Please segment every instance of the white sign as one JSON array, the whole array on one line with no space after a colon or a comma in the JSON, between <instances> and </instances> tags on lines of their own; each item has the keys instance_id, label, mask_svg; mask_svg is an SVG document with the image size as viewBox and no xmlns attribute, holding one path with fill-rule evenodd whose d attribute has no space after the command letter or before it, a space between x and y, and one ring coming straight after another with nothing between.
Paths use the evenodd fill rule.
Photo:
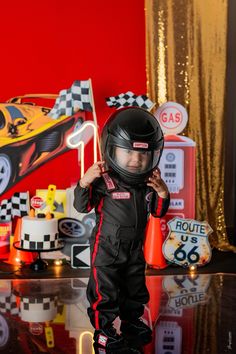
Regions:
<instances>
[{"instance_id":1,"label":"white sign","mask_svg":"<svg viewBox=\"0 0 236 354\"><path fill-rule=\"evenodd\" d=\"M174 309L182 309L188 307L193 307L201 303L208 301L208 296L206 293L209 286L210 278L210 274L199 274L194 277L190 275L177 275L164 278L163 289L167 292L169 299L168 306Z\"/></svg>"},{"instance_id":2,"label":"white sign","mask_svg":"<svg viewBox=\"0 0 236 354\"><path fill-rule=\"evenodd\" d=\"M35 209L40 209L44 203L44 201L41 197L37 196L33 196L31 199L31 206Z\"/></svg>"},{"instance_id":3,"label":"white sign","mask_svg":"<svg viewBox=\"0 0 236 354\"><path fill-rule=\"evenodd\" d=\"M166 102L158 108L154 114L158 121L164 133L170 135L174 134L178 134L182 132L186 126L188 119L188 115L186 109L181 105L175 102Z\"/></svg>"},{"instance_id":4,"label":"white sign","mask_svg":"<svg viewBox=\"0 0 236 354\"><path fill-rule=\"evenodd\" d=\"M90 268L90 245L88 244L73 244L71 250L71 267L74 268L82 268L87 269L85 268Z\"/></svg>"},{"instance_id":5,"label":"white sign","mask_svg":"<svg viewBox=\"0 0 236 354\"><path fill-rule=\"evenodd\" d=\"M202 266L209 262L211 258L211 248L208 239L209 234L213 231L210 226L206 221L202 222L190 219L183 219L177 217L168 222L169 229L169 233L163 245L163 253L166 259L171 262L177 264L181 266L187 267L192 264Z\"/></svg>"}]
</instances>

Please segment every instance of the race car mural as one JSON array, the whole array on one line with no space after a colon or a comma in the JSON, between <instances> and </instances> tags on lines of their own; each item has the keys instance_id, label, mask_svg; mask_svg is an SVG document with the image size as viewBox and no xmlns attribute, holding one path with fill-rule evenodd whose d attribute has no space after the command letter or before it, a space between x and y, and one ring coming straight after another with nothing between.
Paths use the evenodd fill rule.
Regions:
<instances>
[{"instance_id":1,"label":"race car mural","mask_svg":"<svg viewBox=\"0 0 236 354\"><path fill-rule=\"evenodd\" d=\"M66 141L67 136L81 125L85 119L85 112L79 111L75 114L71 116L62 116L57 119L53 119L47 115L52 108L37 105L31 101L38 97L45 99L58 97L55 95L29 95L16 97L11 99L5 103L0 103L0 196L5 192L23 177L31 172L39 166L67 150Z\"/></svg>"}]
</instances>

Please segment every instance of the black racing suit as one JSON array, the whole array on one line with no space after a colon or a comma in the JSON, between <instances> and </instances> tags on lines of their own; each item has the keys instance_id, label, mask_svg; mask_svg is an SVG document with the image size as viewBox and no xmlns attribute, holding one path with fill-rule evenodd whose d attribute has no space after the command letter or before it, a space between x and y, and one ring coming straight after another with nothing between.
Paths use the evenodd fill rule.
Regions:
<instances>
[{"instance_id":1,"label":"black racing suit","mask_svg":"<svg viewBox=\"0 0 236 354\"><path fill-rule=\"evenodd\" d=\"M91 238L91 272L87 290L87 295L90 305L88 312L92 325L97 329L109 326L117 316L125 320L130 320L139 318L143 313L144 308L143 304L147 303L149 299L149 294L145 284L145 261L142 248L147 220L149 213L156 217L162 217L167 211L169 204L169 197L165 199L160 198L152 188L142 185L131 186L126 184L115 175L109 174L116 186L115 190L109 191L102 177L95 180L89 188L80 188L79 182L75 190L74 197L75 195L74 206L78 212L88 213L95 206L96 218L96 225L93 230Z\"/></svg>"}]
</instances>

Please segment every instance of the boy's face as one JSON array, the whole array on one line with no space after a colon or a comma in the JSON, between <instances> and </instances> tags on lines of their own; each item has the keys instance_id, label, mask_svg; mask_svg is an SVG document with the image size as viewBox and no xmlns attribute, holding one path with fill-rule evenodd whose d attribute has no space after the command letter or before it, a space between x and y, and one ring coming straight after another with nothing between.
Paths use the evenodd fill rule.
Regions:
<instances>
[{"instance_id":1,"label":"boy's face","mask_svg":"<svg viewBox=\"0 0 236 354\"><path fill-rule=\"evenodd\" d=\"M135 174L143 173L149 169L151 161L151 151L142 151L130 150L118 147L116 147L115 150L115 159L117 163L121 168L125 169L129 172Z\"/></svg>"}]
</instances>

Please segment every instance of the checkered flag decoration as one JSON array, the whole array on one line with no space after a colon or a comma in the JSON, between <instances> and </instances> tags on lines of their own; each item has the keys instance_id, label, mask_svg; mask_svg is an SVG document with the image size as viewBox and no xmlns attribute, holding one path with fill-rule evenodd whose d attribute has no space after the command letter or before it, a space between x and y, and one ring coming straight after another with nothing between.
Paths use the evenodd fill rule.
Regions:
<instances>
[{"instance_id":1,"label":"checkered flag decoration","mask_svg":"<svg viewBox=\"0 0 236 354\"><path fill-rule=\"evenodd\" d=\"M12 206L11 199L5 199L1 201L0 210L0 219L4 220L9 221L12 219Z\"/></svg>"},{"instance_id":2,"label":"checkered flag decoration","mask_svg":"<svg viewBox=\"0 0 236 354\"><path fill-rule=\"evenodd\" d=\"M15 216L22 217L29 214L29 193L27 192L16 192L10 199L6 199L2 200L0 207L0 218L8 221L15 217Z\"/></svg>"},{"instance_id":3,"label":"checkered flag decoration","mask_svg":"<svg viewBox=\"0 0 236 354\"><path fill-rule=\"evenodd\" d=\"M133 92L129 91L128 92L119 94L119 95L106 98L106 102L109 107L114 107L118 108L132 106L136 106L149 110L154 106L154 104L146 95L142 95L136 96Z\"/></svg>"},{"instance_id":4,"label":"checkered flag decoration","mask_svg":"<svg viewBox=\"0 0 236 354\"><path fill-rule=\"evenodd\" d=\"M56 119L63 115L70 116L72 115L79 109L83 111L93 111L92 105L90 84L88 80L84 81L74 81L74 82L70 89L61 90L54 106L48 114L51 118Z\"/></svg>"},{"instance_id":5,"label":"checkered flag decoration","mask_svg":"<svg viewBox=\"0 0 236 354\"><path fill-rule=\"evenodd\" d=\"M24 233L21 235L21 239L20 244L23 249L38 250L47 250L56 248L56 242L59 238L59 233L46 234L46 235L41 233L36 237L38 237L38 241L30 241L30 235L26 233Z\"/></svg>"},{"instance_id":6,"label":"checkered flag decoration","mask_svg":"<svg viewBox=\"0 0 236 354\"><path fill-rule=\"evenodd\" d=\"M20 311L20 310L17 305L17 303L16 296L12 294L12 295L4 297L5 296L0 296L0 312L12 315L18 315Z\"/></svg>"}]
</instances>

